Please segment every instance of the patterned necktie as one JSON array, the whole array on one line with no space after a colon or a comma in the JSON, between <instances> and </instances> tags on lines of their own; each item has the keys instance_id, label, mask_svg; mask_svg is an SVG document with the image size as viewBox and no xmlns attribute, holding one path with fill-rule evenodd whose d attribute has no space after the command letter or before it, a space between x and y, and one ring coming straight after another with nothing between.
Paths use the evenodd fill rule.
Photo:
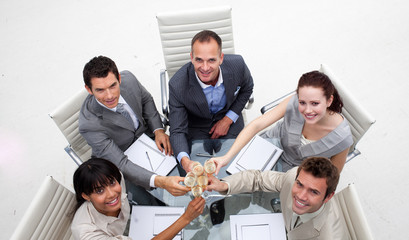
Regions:
<instances>
[{"instance_id":1,"label":"patterned necktie","mask_svg":"<svg viewBox=\"0 0 409 240\"><path fill-rule=\"evenodd\" d=\"M124 104L122 103L118 103L117 105L116 112L117 112L124 116L132 125L134 128L134 123L128 111L124 108Z\"/></svg>"}]
</instances>

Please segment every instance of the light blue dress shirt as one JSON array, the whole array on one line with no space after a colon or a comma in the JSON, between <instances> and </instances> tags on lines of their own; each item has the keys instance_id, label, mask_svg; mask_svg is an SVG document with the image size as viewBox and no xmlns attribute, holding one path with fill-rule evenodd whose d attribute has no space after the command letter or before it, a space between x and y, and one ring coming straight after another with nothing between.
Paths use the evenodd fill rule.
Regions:
<instances>
[{"instance_id":1,"label":"light blue dress shirt","mask_svg":"<svg viewBox=\"0 0 409 240\"><path fill-rule=\"evenodd\" d=\"M211 114L215 114L226 106L226 97L224 83L221 69L219 66L219 77L217 82L215 86L204 84L199 78L195 71L195 76L205 95L208 105ZM234 112L230 110L226 113L226 116L230 118L233 122L236 122L239 116L239 115ZM183 157L186 156L190 158L188 154L185 152L180 152L177 157L178 161L180 162Z\"/></svg>"}]
</instances>

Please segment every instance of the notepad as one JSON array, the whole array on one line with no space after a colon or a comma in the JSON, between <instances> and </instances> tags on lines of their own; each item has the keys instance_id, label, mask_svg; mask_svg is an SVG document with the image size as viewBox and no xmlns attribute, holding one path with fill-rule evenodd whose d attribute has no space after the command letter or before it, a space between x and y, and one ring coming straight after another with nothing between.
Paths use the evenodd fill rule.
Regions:
<instances>
[{"instance_id":1,"label":"notepad","mask_svg":"<svg viewBox=\"0 0 409 240\"><path fill-rule=\"evenodd\" d=\"M231 215L230 218L231 240L252 240L256 239L271 240L277 240L286 239L286 234L283 216L282 213L272 213L268 214L255 214L235 215Z\"/></svg>"},{"instance_id":2,"label":"notepad","mask_svg":"<svg viewBox=\"0 0 409 240\"><path fill-rule=\"evenodd\" d=\"M132 162L150 171L154 172L159 175L165 176L169 174L173 169L176 165L176 159L172 156L166 155L158 149L155 142L145 134L143 134L124 152Z\"/></svg>"},{"instance_id":3,"label":"notepad","mask_svg":"<svg viewBox=\"0 0 409 240\"><path fill-rule=\"evenodd\" d=\"M257 135L246 145L242 149L227 169L227 173L233 174L245 170L255 169L256 170L266 171L271 170L282 153L283 150L279 148L270 142Z\"/></svg>"},{"instance_id":4,"label":"notepad","mask_svg":"<svg viewBox=\"0 0 409 240\"><path fill-rule=\"evenodd\" d=\"M184 213L185 209L184 207L153 206L149 206L133 205L132 208L132 213L130 223L129 236L133 239L151 239L160 233L171 225ZM172 239L177 240L183 239L182 238L183 229Z\"/></svg>"},{"instance_id":5,"label":"notepad","mask_svg":"<svg viewBox=\"0 0 409 240\"><path fill-rule=\"evenodd\" d=\"M153 235L157 235L163 231L175 222L181 215L180 213L155 213L154 219L153 234ZM180 235L182 233L180 232L176 235Z\"/></svg>"}]
</instances>

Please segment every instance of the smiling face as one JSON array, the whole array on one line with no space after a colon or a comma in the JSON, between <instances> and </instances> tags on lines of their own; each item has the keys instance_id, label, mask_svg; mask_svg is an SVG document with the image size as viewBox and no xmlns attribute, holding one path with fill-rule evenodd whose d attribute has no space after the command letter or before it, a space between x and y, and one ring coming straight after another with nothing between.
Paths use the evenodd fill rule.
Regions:
<instances>
[{"instance_id":1,"label":"smiling face","mask_svg":"<svg viewBox=\"0 0 409 240\"><path fill-rule=\"evenodd\" d=\"M117 217L120 211L121 207L121 193L122 189L120 184L114 179L109 182L108 186L100 186L95 189L95 191L88 195L82 192L82 197L86 200L91 202L97 211L105 215L110 216Z\"/></svg>"},{"instance_id":2,"label":"smiling face","mask_svg":"<svg viewBox=\"0 0 409 240\"><path fill-rule=\"evenodd\" d=\"M293 185L292 190L292 198L293 202L292 205L292 209L296 214L301 215L307 213L312 213L316 211L325 203L331 199L334 193L329 194L325 199L327 187L326 178L319 178L315 177L310 173L301 170L296 180Z\"/></svg>"},{"instance_id":3,"label":"smiling face","mask_svg":"<svg viewBox=\"0 0 409 240\"><path fill-rule=\"evenodd\" d=\"M222 64L224 55L215 40L211 38L209 42L203 41L205 42L196 41L193 45L191 55L191 60L194 67L195 71L199 78L202 82L208 85L213 85L213 86L217 83L219 75L219 66Z\"/></svg>"},{"instance_id":4,"label":"smiling face","mask_svg":"<svg viewBox=\"0 0 409 240\"><path fill-rule=\"evenodd\" d=\"M90 94L94 95L97 100L104 105L109 108L113 108L117 106L120 94L120 75L118 80L115 75L111 72L110 71L106 77L100 77L102 78L95 77L91 78L91 85L92 87L90 88L86 85L85 87Z\"/></svg>"},{"instance_id":5,"label":"smiling face","mask_svg":"<svg viewBox=\"0 0 409 240\"><path fill-rule=\"evenodd\" d=\"M299 112L301 113L307 123L313 124L318 122L325 117L326 113L327 113L327 109L331 104L333 100L333 95L328 99L324 96L324 91L320 88L309 86L299 87L298 94L298 98L299 102L298 107Z\"/></svg>"}]
</instances>

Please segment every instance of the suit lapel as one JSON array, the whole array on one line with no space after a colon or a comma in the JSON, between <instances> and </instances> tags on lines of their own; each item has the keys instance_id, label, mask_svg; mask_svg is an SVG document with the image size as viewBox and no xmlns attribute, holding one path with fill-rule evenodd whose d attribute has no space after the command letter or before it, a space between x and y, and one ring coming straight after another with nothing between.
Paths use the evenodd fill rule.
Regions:
<instances>
[{"instance_id":1,"label":"suit lapel","mask_svg":"<svg viewBox=\"0 0 409 240\"><path fill-rule=\"evenodd\" d=\"M189 73L189 88L188 90L191 98L197 106L201 113L207 118L211 118L211 116L206 97L200 85L197 81L196 74L195 76L194 68L192 67Z\"/></svg>"},{"instance_id":2,"label":"suit lapel","mask_svg":"<svg viewBox=\"0 0 409 240\"><path fill-rule=\"evenodd\" d=\"M315 238L319 236L319 232L318 230L314 228L313 220L310 220L309 222L303 223L296 228L288 232L288 239L310 239Z\"/></svg>"},{"instance_id":3,"label":"suit lapel","mask_svg":"<svg viewBox=\"0 0 409 240\"><path fill-rule=\"evenodd\" d=\"M123 116L122 115L107 109L106 108L101 106L96 100L94 96L92 96L91 107L95 112L95 113L98 117L102 118L103 122L107 124L111 124L116 125L129 130L131 131L135 131L134 126L132 126L130 122Z\"/></svg>"},{"instance_id":4,"label":"suit lapel","mask_svg":"<svg viewBox=\"0 0 409 240\"><path fill-rule=\"evenodd\" d=\"M221 66L223 79L223 83L225 88L226 100L226 105L225 107L229 108L232 104L235 99L234 94L237 89L237 86L234 80L233 75L229 68L223 67L223 63Z\"/></svg>"},{"instance_id":5,"label":"suit lapel","mask_svg":"<svg viewBox=\"0 0 409 240\"><path fill-rule=\"evenodd\" d=\"M121 84L121 95L125 100L128 105L129 105L134 112L139 122L139 125L141 125L141 122L143 118L142 114L142 110L137 103L138 101L135 94L132 94L132 92L128 90L128 88L123 84Z\"/></svg>"}]
</instances>

